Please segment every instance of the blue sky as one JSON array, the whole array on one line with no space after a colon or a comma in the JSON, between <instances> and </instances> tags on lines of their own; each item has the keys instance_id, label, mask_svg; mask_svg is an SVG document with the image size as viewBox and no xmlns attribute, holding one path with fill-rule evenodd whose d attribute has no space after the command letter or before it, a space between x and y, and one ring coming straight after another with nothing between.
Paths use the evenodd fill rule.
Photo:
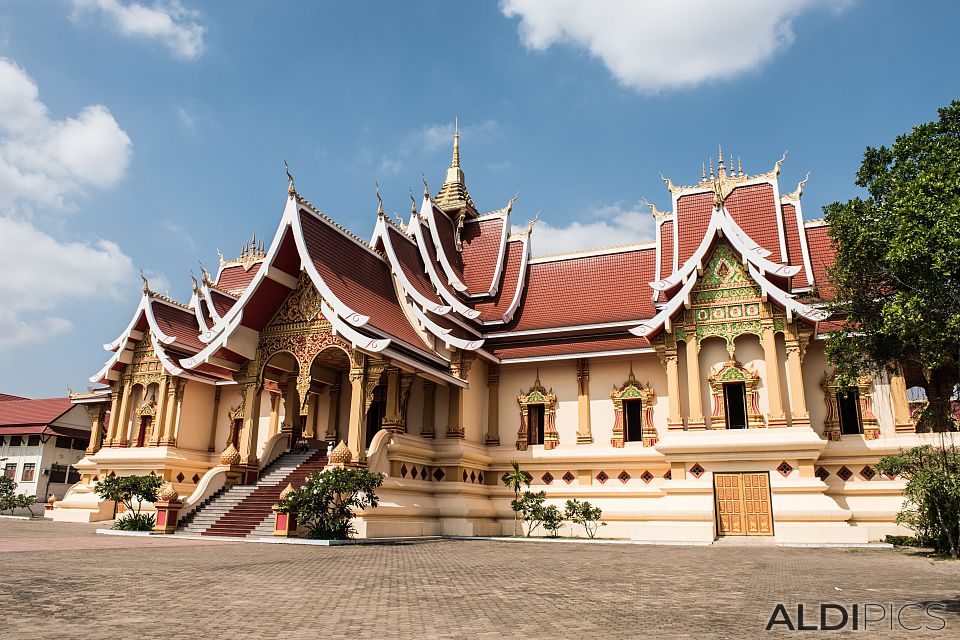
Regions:
<instances>
[{"instance_id":1,"label":"blue sky","mask_svg":"<svg viewBox=\"0 0 960 640\"><path fill-rule=\"evenodd\" d=\"M658 171L680 183L694 183L719 144L742 158L746 172L767 171L786 148L790 151L781 177L790 189L810 170L804 201L805 216L817 217L823 204L856 195L853 179L865 146L885 143L959 96L954 33L960 6L944 2L745 0L710 2L519 0L496 2L224 2L129 0L0 0L0 271L0 391L39 397L64 393L67 384L81 390L106 357L101 347L126 325L139 293L138 269L146 270L154 288L186 301L199 260L215 268L218 248L231 258L254 230L269 237L280 217L286 186L282 160L289 162L300 192L347 227L368 238L375 218L374 182L379 180L386 208L407 215L409 188L419 193L421 170L435 192L449 161L452 121L460 114L463 167L475 202L483 211L500 207L519 190L513 221L519 225L541 211L533 246L535 254L650 239L653 227L643 197L666 210L670 201Z\"/></svg>"}]
</instances>

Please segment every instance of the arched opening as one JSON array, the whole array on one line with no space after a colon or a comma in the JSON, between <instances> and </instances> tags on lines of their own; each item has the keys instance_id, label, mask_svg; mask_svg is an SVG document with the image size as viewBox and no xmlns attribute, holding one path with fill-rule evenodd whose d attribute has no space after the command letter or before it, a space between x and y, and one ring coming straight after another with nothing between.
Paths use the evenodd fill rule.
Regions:
<instances>
[{"instance_id":1,"label":"arched opening","mask_svg":"<svg viewBox=\"0 0 960 640\"><path fill-rule=\"evenodd\" d=\"M262 369L261 382L263 388L278 389L281 400L276 407L271 406L271 413L276 412L276 419L271 421L271 427L290 434L290 444L298 443L303 431L304 420L300 413L300 394L297 383L300 370L299 362L294 355L286 351L278 351L268 357ZM236 427L238 417L241 427L246 416L233 416L231 436L239 439L239 431ZM271 437L275 433L266 433L266 438ZM232 434L236 430L236 437Z\"/></svg>"},{"instance_id":2,"label":"arched opening","mask_svg":"<svg viewBox=\"0 0 960 640\"><path fill-rule=\"evenodd\" d=\"M311 379L307 402L308 412L306 423L306 433L308 437L319 442L335 445L340 439L346 439L347 421L349 417L350 387L348 376L350 368L350 359L346 352L336 347L329 347L317 353L311 364Z\"/></svg>"}]
</instances>

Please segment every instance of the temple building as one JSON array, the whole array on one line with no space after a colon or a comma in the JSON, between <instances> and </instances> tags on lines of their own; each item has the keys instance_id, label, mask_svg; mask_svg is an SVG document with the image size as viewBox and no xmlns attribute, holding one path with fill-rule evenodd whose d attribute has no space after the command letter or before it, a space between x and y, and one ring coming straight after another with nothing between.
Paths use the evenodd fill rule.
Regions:
<instances>
[{"instance_id":1,"label":"temple building","mask_svg":"<svg viewBox=\"0 0 960 640\"><path fill-rule=\"evenodd\" d=\"M542 257L530 254L535 224L514 226L516 198L489 212L477 207L467 186L455 132L451 165L438 192L427 187L404 221L387 216L380 201L369 242L352 234L300 195L289 172L285 204L273 235L247 243L237 259L222 259L216 273L202 272L185 303L152 291L147 280L123 331L104 346L109 358L92 380L100 386L73 397L93 415L93 438L77 468L82 478L52 510L55 520L110 519L114 506L97 499L93 485L108 474L156 474L167 480L158 507L158 528L235 536L269 535L274 525L268 504L290 480L330 463L363 465L386 474L377 509L363 513L355 523L360 536L512 535L511 495L500 480L514 459L560 507L569 498L585 499L603 509L606 537L709 542L720 536L772 536L784 543L863 543L904 531L895 523L905 482L874 471L880 457L931 439L914 431L904 376L878 372L842 389L825 357L823 336L840 328L824 308L832 293L827 273L833 252L826 224L802 215L803 181L789 193L780 188L781 159L767 172L750 175L722 155L689 187L664 179L672 206L663 212L651 204L656 241Z\"/></svg>"}]
</instances>

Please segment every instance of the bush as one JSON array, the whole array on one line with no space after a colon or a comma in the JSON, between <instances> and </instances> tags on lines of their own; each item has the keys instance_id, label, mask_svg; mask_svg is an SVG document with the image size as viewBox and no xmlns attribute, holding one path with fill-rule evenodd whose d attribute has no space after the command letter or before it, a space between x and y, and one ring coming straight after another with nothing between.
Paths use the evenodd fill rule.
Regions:
<instances>
[{"instance_id":1,"label":"bush","mask_svg":"<svg viewBox=\"0 0 960 640\"><path fill-rule=\"evenodd\" d=\"M904 507L897 516L897 522L906 526L915 532L918 544L931 547L938 553L960 559L960 452L955 445L942 444L938 447L924 445L891 456L883 457L877 466L879 473L899 475L906 479Z\"/></svg>"},{"instance_id":2,"label":"bush","mask_svg":"<svg viewBox=\"0 0 960 640\"><path fill-rule=\"evenodd\" d=\"M307 538L343 540L350 539L355 532L352 523L356 510L377 507L379 500L374 491L382 485L384 475L364 469L349 467L334 467L320 472L313 472L302 487L291 492L278 502L278 513L297 513L298 523L307 528Z\"/></svg>"},{"instance_id":3,"label":"bush","mask_svg":"<svg viewBox=\"0 0 960 640\"><path fill-rule=\"evenodd\" d=\"M155 527L156 517L154 513L130 513L117 519L113 527L115 529L125 531L150 531Z\"/></svg>"},{"instance_id":4,"label":"bush","mask_svg":"<svg viewBox=\"0 0 960 640\"><path fill-rule=\"evenodd\" d=\"M579 500L573 499L567 501L564 515L566 519L583 526L589 538L594 539L599 526L606 526L606 522L599 522L603 511L598 507L594 507L587 501L580 502Z\"/></svg>"},{"instance_id":5,"label":"bush","mask_svg":"<svg viewBox=\"0 0 960 640\"><path fill-rule=\"evenodd\" d=\"M545 504L547 495L545 491L535 492L525 491L520 498L511 501L511 507L527 524L526 537L530 537L541 525L555 537L564 520L560 511L554 506Z\"/></svg>"},{"instance_id":6,"label":"bush","mask_svg":"<svg viewBox=\"0 0 960 640\"><path fill-rule=\"evenodd\" d=\"M918 538L912 536L900 535L887 535L885 538L885 542L894 546L909 547L920 547L924 546Z\"/></svg>"},{"instance_id":7,"label":"bush","mask_svg":"<svg viewBox=\"0 0 960 640\"><path fill-rule=\"evenodd\" d=\"M27 509L30 517L33 517L32 506L36 501L36 497L31 495L15 495L17 484L12 478L4 476L0 476L0 511L6 511L12 514L18 509Z\"/></svg>"},{"instance_id":8,"label":"bush","mask_svg":"<svg viewBox=\"0 0 960 640\"><path fill-rule=\"evenodd\" d=\"M141 528L123 528L136 526L140 527L145 526L146 516L141 517L141 510L145 502L153 503L159 499L159 490L164 482L161 477L152 475L146 476L108 476L97 483L96 492L101 498L123 504L126 508L129 515L117 519L114 524L114 529L129 530L148 530ZM153 521L155 516L148 514Z\"/></svg>"}]
</instances>

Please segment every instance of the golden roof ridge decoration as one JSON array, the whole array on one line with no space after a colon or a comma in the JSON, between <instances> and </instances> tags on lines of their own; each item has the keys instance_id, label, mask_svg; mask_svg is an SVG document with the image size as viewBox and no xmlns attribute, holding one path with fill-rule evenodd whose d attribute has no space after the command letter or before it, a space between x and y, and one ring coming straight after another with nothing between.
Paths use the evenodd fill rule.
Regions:
<instances>
[{"instance_id":1,"label":"golden roof ridge decoration","mask_svg":"<svg viewBox=\"0 0 960 640\"><path fill-rule=\"evenodd\" d=\"M516 192L514 196L511 198L506 206L477 216L474 220L480 220L484 219L509 215L515 203L519 196L519 192Z\"/></svg>"},{"instance_id":2,"label":"golden roof ridge decoration","mask_svg":"<svg viewBox=\"0 0 960 640\"><path fill-rule=\"evenodd\" d=\"M371 249L370 245L355 234L326 214L321 211L309 201L298 193L296 197L298 203L306 207L316 215L355 241L362 246Z\"/></svg>"},{"instance_id":3,"label":"golden roof ridge decoration","mask_svg":"<svg viewBox=\"0 0 960 640\"><path fill-rule=\"evenodd\" d=\"M805 178L799 182L797 188L792 192L781 196L781 201L799 201L802 197L804 188L810 176L810 172L807 171Z\"/></svg>"},{"instance_id":4,"label":"golden roof ridge decoration","mask_svg":"<svg viewBox=\"0 0 960 640\"><path fill-rule=\"evenodd\" d=\"M724 182L720 191L729 195L728 191L732 191L734 187L744 184L776 179L779 175L787 154L787 150L775 163L773 168L767 172L754 175L750 175L742 170L742 159L738 156L735 170L732 157L728 154L731 166L728 173L721 149L719 148L717 172L714 172L712 156L709 160L707 167L702 166L702 174L701 181L694 185L675 185L671 179L664 176L662 171L659 175L671 194L680 195L686 195L694 193L701 193L708 190L717 193L717 182Z\"/></svg>"},{"instance_id":5,"label":"golden roof ridge decoration","mask_svg":"<svg viewBox=\"0 0 960 640\"><path fill-rule=\"evenodd\" d=\"M143 290L143 294L152 299L157 299L166 302L191 313L193 308L166 295L161 294L151 289L147 278L142 268L140 271L140 277L142 281Z\"/></svg>"},{"instance_id":6,"label":"golden roof ridge decoration","mask_svg":"<svg viewBox=\"0 0 960 640\"><path fill-rule=\"evenodd\" d=\"M673 211L662 211L657 208L654 204L650 202L645 198L643 198L644 205L650 208L652 214L656 222L660 222L669 217L673 215Z\"/></svg>"}]
</instances>

